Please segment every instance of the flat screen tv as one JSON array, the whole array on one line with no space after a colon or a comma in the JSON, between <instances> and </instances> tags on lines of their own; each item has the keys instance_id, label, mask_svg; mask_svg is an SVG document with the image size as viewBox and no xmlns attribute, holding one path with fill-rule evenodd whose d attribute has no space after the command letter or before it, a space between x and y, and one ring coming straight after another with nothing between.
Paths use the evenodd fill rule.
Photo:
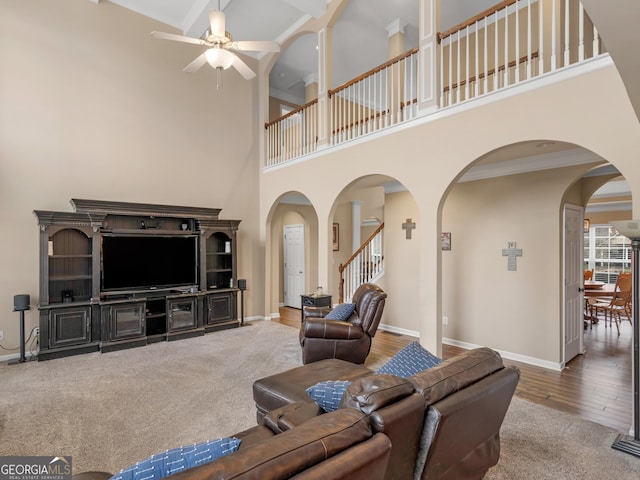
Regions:
<instances>
[{"instance_id":1,"label":"flat screen tv","mask_svg":"<svg viewBox=\"0 0 640 480\"><path fill-rule=\"evenodd\" d=\"M132 290L188 286L198 284L198 249L196 236L185 236L139 235L135 236L113 235L102 235L102 270L101 287L102 291Z\"/></svg>"}]
</instances>

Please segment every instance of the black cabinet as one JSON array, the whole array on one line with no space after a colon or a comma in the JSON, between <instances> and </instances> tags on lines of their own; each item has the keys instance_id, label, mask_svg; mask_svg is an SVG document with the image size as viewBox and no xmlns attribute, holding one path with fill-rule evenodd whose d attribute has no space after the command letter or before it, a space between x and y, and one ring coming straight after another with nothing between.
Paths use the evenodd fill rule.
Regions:
<instances>
[{"instance_id":1,"label":"black cabinet","mask_svg":"<svg viewBox=\"0 0 640 480\"><path fill-rule=\"evenodd\" d=\"M166 302L168 338L170 340L195 336L204 334L204 329L199 327L198 323L198 297L194 295L190 296L182 296L168 297Z\"/></svg>"},{"instance_id":2,"label":"black cabinet","mask_svg":"<svg viewBox=\"0 0 640 480\"><path fill-rule=\"evenodd\" d=\"M98 352L100 335L98 326L99 322L92 321L92 314L93 306L86 302L82 304L68 305L57 305L40 309L40 335L41 341L38 359L48 359L78 353ZM99 312L95 316L99 317Z\"/></svg>"},{"instance_id":3,"label":"black cabinet","mask_svg":"<svg viewBox=\"0 0 640 480\"><path fill-rule=\"evenodd\" d=\"M91 341L91 319L89 306L79 306L73 307L50 310L49 319L49 348L73 345L85 344Z\"/></svg>"},{"instance_id":4,"label":"black cabinet","mask_svg":"<svg viewBox=\"0 0 640 480\"><path fill-rule=\"evenodd\" d=\"M332 305L331 300L332 299L331 295L325 295L307 294L305 295L301 295L301 319L305 318L304 317L304 307L322 307L326 308L327 312L330 310Z\"/></svg>"},{"instance_id":5,"label":"black cabinet","mask_svg":"<svg viewBox=\"0 0 640 480\"><path fill-rule=\"evenodd\" d=\"M146 319L145 314L146 302L144 298L136 301L125 300L101 303L102 335L101 351L105 352L144 345L147 343L145 321Z\"/></svg>"},{"instance_id":6,"label":"black cabinet","mask_svg":"<svg viewBox=\"0 0 640 480\"><path fill-rule=\"evenodd\" d=\"M230 290L206 295L205 303L206 305L205 330L210 331L236 327L239 325L237 317L237 289Z\"/></svg>"},{"instance_id":7,"label":"black cabinet","mask_svg":"<svg viewBox=\"0 0 640 480\"><path fill-rule=\"evenodd\" d=\"M240 221L218 219L221 209L75 199L71 199L74 212L35 211L40 231L40 342L39 360L99 350L103 352L203 334L209 331L239 326L237 311L236 235ZM153 245L154 257L145 257L145 269L130 266L143 254L131 256L132 245ZM114 254L113 245L120 245L129 256ZM180 245L185 256L177 260L175 245ZM151 270L155 275L136 275Z\"/></svg>"}]
</instances>

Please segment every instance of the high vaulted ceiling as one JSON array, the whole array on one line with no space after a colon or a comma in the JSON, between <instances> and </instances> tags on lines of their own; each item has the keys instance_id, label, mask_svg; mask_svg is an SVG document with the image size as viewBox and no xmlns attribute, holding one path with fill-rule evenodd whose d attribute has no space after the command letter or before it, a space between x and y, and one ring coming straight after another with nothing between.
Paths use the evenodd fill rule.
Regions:
<instances>
[{"instance_id":1,"label":"high vaulted ceiling","mask_svg":"<svg viewBox=\"0 0 640 480\"><path fill-rule=\"evenodd\" d=\"M317 18L322 16L331 0L109 0L113 3L166 24L179 30L186 36L200 37L208 27L208 10L220 8L226 15L226 28L236 40L273 40L281 43L288 38L292 31L310 18ZM336 87L388 60L388 32L386 27L396 21L405 28L405 50L418 46L418 0L349 0L333 28L332 87ZM314 33L296 39L287 48L282 50L270 74L270 86L272 94L295 103L304 103L304 93L305 81L313 81L318 72L317 37ZM498 0L447 0L442 2L442 29L448 28L495 4ZM185 67L177 64L176 69ZM102 0L89 0L97 3Z\"/></svg>"}]
</instances>

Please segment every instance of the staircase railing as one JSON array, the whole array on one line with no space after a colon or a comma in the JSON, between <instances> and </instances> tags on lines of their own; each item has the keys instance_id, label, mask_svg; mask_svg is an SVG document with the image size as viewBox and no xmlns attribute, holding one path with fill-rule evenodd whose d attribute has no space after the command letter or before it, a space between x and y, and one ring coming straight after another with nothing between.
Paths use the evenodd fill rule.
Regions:
<instances>
[{"instance_id":1,"label":"staircase railing","mask_svg":"<svg viewBox=\"0 0 640 480\"><path fill-rule=\"evenodd\" d=\"M351 299L356 289L364 283L370 282L383 273L384 269L383 246L383 235L384 223L382 223L371 235L344 263L339 265L339 303L343 303L347 299Z\"/></svg>"}]
</instances>

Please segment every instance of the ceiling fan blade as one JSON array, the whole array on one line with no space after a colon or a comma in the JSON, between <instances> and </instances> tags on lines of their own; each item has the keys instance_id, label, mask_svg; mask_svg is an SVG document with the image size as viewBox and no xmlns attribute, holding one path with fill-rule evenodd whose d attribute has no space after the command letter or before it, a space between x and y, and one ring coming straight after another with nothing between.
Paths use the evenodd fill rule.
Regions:
<instances>
[{"instance_id":1,"label":"ceiling fan blade","mask_svg":"<svg viewBox=\"0 0 640 480\"><path fill-rule=\"evenodd\" d=\"M203 40L185 36L162 32L154 31L150 34L155 38L169 40L200 45L207 45Z\"/></svg>"},{"instance_id":2,"label":"ceiling fan blade","mask_svg":"<svg viewBox=\"0 0 640 480\"><path fill-rule=\"evenodd\" d=\"M238 41L233 43L233 47L239 50L248 51L280 52L280 46L277 42L271 41Z\"/></svg>"},{"instance_id":3,"label":"ceiling fan blade","mask_svg":"<svg viewBox=\"0 0 640 480\"><path fill-rule=\"evenodd\" d=\"M225 16L223 12L215 10L209 10L209 16L211 31L212 35L219 37L225 37Z\"/></svg>"},{"instance_id":4,"label":"ceiling fan blade","mask_svg":"<svg viewBox=\"0 0 640 480\"><path fill-rule=\"evenodd\" d=\"M232 64L232 66L247 80L252 80L257 75L236 55Z\"/></svg>"},{"instance_id":5,"label":"ceiling fan blade","mask_svg":"<svg viewBox=\"0 0 640 480\"><path fill-rule=\"evenodd\" d=\"M183 69L184 72L191 73L195 72L201 68L207 61L205 54L206 53L204 53L199 56L195 58L192 62Z\"/></svg>"}]
</instances>

